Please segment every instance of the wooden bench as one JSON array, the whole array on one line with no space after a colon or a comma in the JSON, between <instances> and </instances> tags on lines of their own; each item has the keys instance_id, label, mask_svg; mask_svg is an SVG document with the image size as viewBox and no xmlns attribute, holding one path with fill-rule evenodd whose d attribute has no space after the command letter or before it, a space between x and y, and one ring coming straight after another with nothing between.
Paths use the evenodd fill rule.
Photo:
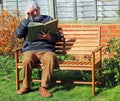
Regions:
<instances>
[{"instance_id":1,"label":"wooden bench","mask_svg":"<svg viewBox=\"0 0 120 101\"><path fill-rule=\"evenodd\" d=\"M59 64L59 68L57 69L66 70L78 70L87 71L91 71L91 81L74 81L74 83L81 84L91 84L92 86L92 95L96 94L95 93L95 85L99 83L100 83L101 78L102 74L102 67L101 69L102 63L102 53L101 38L100 28L98 27L81 27L81 26L77 24L72 25L66 24L59 24L59 28L63 35L62 41L56 43L56 54L63 54L63 55L67 54L71 54L75 59L76 60L62 61ZM19 71L22 67L22 63L20 62L19 61L19 54L21 49L19 49L15 51L16 69L16 90L18 90L21 82L23 81L19 79ZM41 67L43 65L41 64L36 64L37 67ZM41 82L41 80L34 80L33 78L33 81L37 82ZM97 77L96 77L95 72L98 71ZM87 58L86 60L86 57L88 57L92 58L90 60ZM96 81L95 77L96 78L98 79Z\"/></svg>"}]
</instances>

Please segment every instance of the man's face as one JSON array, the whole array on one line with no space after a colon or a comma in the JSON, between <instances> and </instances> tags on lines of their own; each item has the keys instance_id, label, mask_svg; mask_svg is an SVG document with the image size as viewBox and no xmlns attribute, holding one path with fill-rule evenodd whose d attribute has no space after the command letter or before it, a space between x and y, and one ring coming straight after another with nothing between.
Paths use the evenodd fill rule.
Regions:
<instances>
[{"instance_id":1,"label":"man's face","mask_svg":"<svg viewBox=\"0 0 120 101\"><path fill-rule=\"evenodd\" d=\"M40 9L33 9L31 12L31 17L33 20L34 21L39 21L40 19Z\"/></svg>"},{"instance_id":2,"label":"man's face","mask_svg":"<svg viewBox=\"0 0 120 101\"><path fill-rule=\"evenodd\" d=\"M31 16L36 17L34 16L39 16L40 14L40 10L38 9L33 9L31 12Z\"/></svg>"}]
</instances>

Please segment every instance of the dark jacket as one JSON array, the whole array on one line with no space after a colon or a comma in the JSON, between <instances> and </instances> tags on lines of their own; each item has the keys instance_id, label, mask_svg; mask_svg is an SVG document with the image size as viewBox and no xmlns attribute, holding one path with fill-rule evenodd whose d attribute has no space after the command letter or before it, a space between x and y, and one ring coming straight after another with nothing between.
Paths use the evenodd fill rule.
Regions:
<instances>
[{"instance_id":1,"label":"dark jacket","mask_svg":"<svg viewBox=\"0 0 120 101\"><path fill-rule=\"evenodd\" d=\"M54 51L55 42L59 40L60 38L60 33L56 33L58 34L55 36L51 36L52 38L52 40L47 41L49 40L44 40L42 39L38 41L28 42L28 27L27 26L30 21L30 19L25 19L21 21L19 25L15 31L15 35L19 38L24 38L25 42L23 47L23 51ZM53 19L49 16L44 15L40 15L41 17L40 21L37 21L41 23L46 23L46 22L51 20Z\"/></svg>"}]
</instances>

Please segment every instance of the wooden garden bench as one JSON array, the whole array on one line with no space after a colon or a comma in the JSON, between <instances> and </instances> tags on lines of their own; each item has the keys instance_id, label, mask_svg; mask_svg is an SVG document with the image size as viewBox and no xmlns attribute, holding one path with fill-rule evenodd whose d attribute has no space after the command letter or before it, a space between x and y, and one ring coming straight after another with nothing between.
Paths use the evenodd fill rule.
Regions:
<instances>
[{"instance_id":1,"label":"wooden garden bench","mask_svg":"<svg viewBox=\"0 0 120 101\"><path fill-rule=\"evenodd\" d=\"M74 83L79 84L91 84L92 86L92 95L96 94L95 93L95 85L99 83L101 79L102 73L102 53L101 38L100 27L82 27L78 24L68 25L70 24L59 24L59 28L62 34L63 34L63 39L62 37L61 41L56 43L56 51L55 49L56 54L64 54L62 55L69 54L70 54L76 59L67 61L67 60L59 62L59 67L56 69L65 70L76 70L87 71L91 71L91 81L74 81ZM20 62L19 61L19 54L21 49L19 49L15 51L16 69L16 90L18 90L21 82L23 81L19 79L19 71L22 67L22 63ZM43 65L41 64L36 64L37 67L41 67ZM33 78L33 81L38 82L42 81L40 80L34 80ZM97 76L96 74L95 76L97 70L98 72ZM90 57L90 60L87 58Z\"/></svg>"}]
</instances>

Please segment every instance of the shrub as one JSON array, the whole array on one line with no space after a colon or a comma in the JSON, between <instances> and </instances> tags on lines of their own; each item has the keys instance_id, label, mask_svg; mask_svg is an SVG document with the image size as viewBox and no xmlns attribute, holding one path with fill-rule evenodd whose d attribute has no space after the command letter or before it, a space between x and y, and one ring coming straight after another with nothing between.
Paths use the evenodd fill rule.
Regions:
<instances>
[{"instance_id":1,"label":"shrub","mask_svg":"<svg viewBox=\"0 0 120 101\"><path fill-rule=\"evenodd\" d=\"M115 38L109 39L111 40L107 43L109 43L108 47L106 47L105 52L108 56L108 57L104 59L103 64L103 80L104 80L106 85L112 87L110 86L115 86L115 85L120 83L120 36L119 38Z\"/></svg>"},{"instance_id":2,"label":"shrub","mask_svg":"<svg viewBox=\"0 0 120 101\"><path fill-rule=\"evenodd\" d=\"M0 15L0 55L12 54L10 53L12 53L12 49L14 49L17 43L16 36L14 35L14 31L18 24L19 24L20 18L16 16L11 14L6 11L3 10L1 14Z\"/></svg>"},{"instance_id":3,"label":"shrub","mask_svg":"<svg viewBox=\"0 0 120 101\"><path fill-rule=\"evenodd\" d=\"M60 60L74 60L74 57L71 55L67 55L57 54L57 58Z\"/></svg>"},{"instance_id":4,"label":"shrub","mask_svg":"<svg viewBox=\"0 0 120 101\"><path fill-rule=\"evenodd\" d=\"M8 55L9 56L0 56L0 70L1 70L7 73L11 73L15 71L15 62L14 58Z\"/></svg>"}]
</instances>

